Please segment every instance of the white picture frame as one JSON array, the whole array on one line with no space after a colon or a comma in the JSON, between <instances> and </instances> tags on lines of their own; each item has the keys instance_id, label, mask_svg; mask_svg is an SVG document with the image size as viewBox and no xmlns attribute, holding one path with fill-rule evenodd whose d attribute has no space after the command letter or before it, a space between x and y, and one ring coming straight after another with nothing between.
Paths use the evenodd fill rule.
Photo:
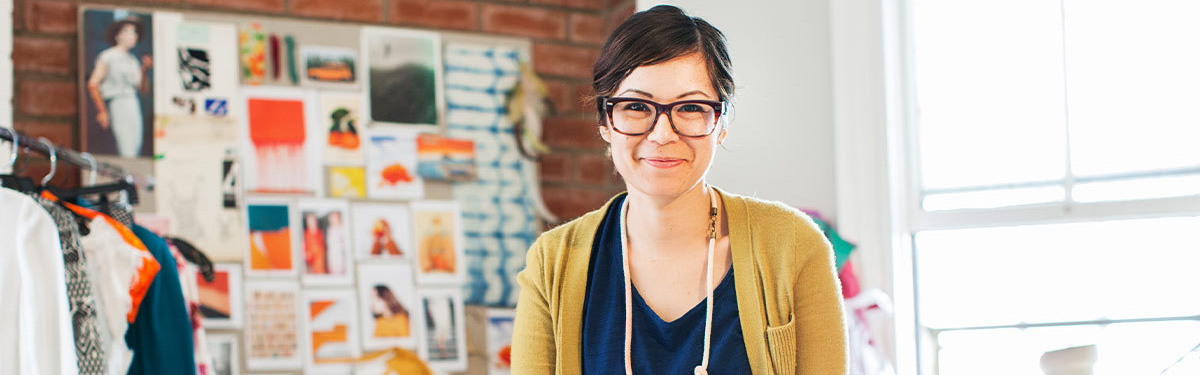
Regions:
<instances>
[{"instance_id":1,"label":"white picture frame","mask_svg":"<svg viewBox=\"0 0 1200 375\"><path fill-rule=\"evenodd\" d=\"M199 307L203 326L207 329L237 329L242 327L244 310L242 268L242 264L226 263L213 263L214 279L212 283L206 281L200 272L196 272L198 295ZM226 285L223 290L220 286L222 282ZM220 317L224 313L225 317Z\"/></svg>"},{"instance_id":2,"label":"white picture frame","mask_svg":"<svg viewBox=\"0 0 1200 375\"><path fill-rule=\"evenodd\" d=\"M307 286L352 285L354 279L354 259L352 243L352 222L349 203L345 200L325 199L298 199L295 206L296 222L298 229L300 259L304 265L300 271L302 282ZM312 249L313 253L309 253L312 240L319 241ZM310 228L309 224L316 224L315 228Z\"/></svg>"},{"instance_id":3,"label":"white picture frame","mask_svg":"<svg viewBox=\"0 0 1200 375\"><path fill-rule=\"evenodd\" d=\"M408 200L421 199L424 195L424 180L418 175L417 142L418 134L415 130L389 125L374 125L365 133L367 197L373 200Z\"/></svg>"},{"instance_id":4,"label":"white picture frame","mask_svg":"<svg viewBox=\"0 0 1200 375\"><path fill-rule=\"evenodd\" d=\"M440 34L435 32L378 27L364 27L361 32L360 64L364 98L363 103L365 117L371 124L391 124L414 128L421 131L436 132L444 121L445 109L442 49ZM372 96L381 79L375 76L383 69L399 66L404 64L422 65L433 71L433 98L421 94L424 101L432 98L436 113L435 121L427 122L394 121L376 112L372 105ZM431 56L425 56L422 52L430 52ZM418 43L427 45L417 48ZM406 82L401 81L397 84L402 85Z\"/></svg>"},{"instance_id":5,"label":"white picture frame","mask_svg":"<svg viewBox=\"0 0 1200 375\"><path fill-rule=\"evenodd\" d=\"M245 366L248 371L295 370L303 367L304 349L307 345L301 326L304 315L302 309L301 290L299 284L293 280L247 280L245 284L246 319L243 331Z\"/></svg>"},{"instance_id":6,"label":"white picture frame","mask_svg":"<svg viewBox=\"0 0 1200 375\"><path fill-rule=\"evenodd\" d=\"M210 374L215 375L240 375L241 371L241 350L239 350L239 339L237 334L231 333L207 333L205 337L209 353L212 359Z\"/></svg>"},{"instance_id":7,"label":"white picture frame","mask_svg":"<svg viewBox=\"0 0 1200 375\"><path fill-rule=\"evenodd\" d=\"M410 203L413 227L412 231L415 252L413 263L416 270L418 285L458 285L464 283L466 278L465 242L460 203L453 201L425 200ZM453 243L446 244L446 240Z\"/></svg>"},{"instance_id":8,"label":"white picture frame","mask_svg":"<svg viewBox=\"0 0 1200 375\"><path fill-rule=\"evenodd\" d=\"M361 354L358 335L357 316L358 301L355 297L355 291L349 288L333 290L306 290L302 307L304 311L303 328L305 340L309 344L305 346L304 370L306 374L345 374L352 371L355 361ZM336 336L338 332L345 332L345 341L327 343L316 336ZM320 363L325 356L331 356L329 363ZM338 328L343 323L346 327ZM318 344L323 347L317 349Z\"/></svg>"},{"instance_id":9,"label":"white picture frame","mask_svg":"<svg viewBox=\"0 0 1200 375\"><path fill-rule=\"evenodd\" d=\"M293 277L297 275L302 264L298 248L301 244L299 237L298 217L292 199L276 197L246 197L244 201L243 218L247 242L243 259L245 277ZM277 222L286 211L286 227ZM288 241L287 250L279 248L284 239ZM279 259L285 251L288 255L287 261ZM288 229L286 235L279 233L284 228ZM282 267L286 262L287 268Z\"/></svg>"},{"instance_id":10,"label":"white picture frame","mask_svg":"<svg viewBox=\"0 0 1200 375\"><path fill-rule=\"evenodd\" d=\"M397 203L355 202L351 208L354 244L356 257L361 260L395 260L412 261L415 249L412 233L412 218L409 205Z\"/></svg>"},{"instance_id":11,"label":"white picture frame","mask_svg":"<svg viewBox=\"0 0 1200 375\"><path fill-rule=\"evenodd\" d=\"M314 134L321 134L321 130L316 120L319 104L316 91L312 89L257 86L241 86L238 90L237 104L235 108L239 125L239 137L242 178L241 183L247 194L271 195L322 196L324 188L322 172L323 149L321 139ZM288 153L276 146L272 150L260 149L252 128L269 125L254 123L258 117L254 115L259 109L250 102L255 100L297 102L303 106L299 119L304 123L304 138L302 142L295 143ZM269 171L260 168L260 154L265 154L272 160L279 160L289 157L299 156L300 160L293 160L287 163L274 162ZM271 133L264 130L261 134ZM265 171L270 175L261 175Z\"/></svg>"},{"instance_id":12,"label":"white picture frame","mask_svg":"<svg viewBox=\"0 0 1200 375\"><path fill-rule=\"evenodd\" d=\"M488 375L507 375L511 373L511 349L513 330L515 319L515 309L500 309L492 308L486 310L487 353ZM508 363L504 363L505 351L507 351Z\"/></svg>"},{"instance_id":13,"label":"white picture frame","mask_svg":"<svg viewBox=\"0 0 1200 375\"><path fill-rule=\"evenodd\" d=\"M399 347L415 350L424 327L424 313L419 301L411 263L398 261L379 261L379 262L359 264L358 275L358 288L360 325L363 348L368 351ZM401 319L396 315L407 313L407 327L399 327ZM402 337L404 329L407 329L408 337ZM380 327L380 322L387 323L387 327ZM399 304L399 308L394 305ZM402 309L406 311L396 311Z\"/></svg>"},{"instance_id":14,"label":"white picture frame","mask_svg":"<svg viewBox=\"0 0 1200 375\"><path fill-rule=\"evenodd\" d=\"M465 315L461 289L455 287L422 288L418 293L423 313L427 316L425 320L418 351L419 356L437 373L465 371L467 367L468 349L465 332Z\"/></svg>"}]
</instances>

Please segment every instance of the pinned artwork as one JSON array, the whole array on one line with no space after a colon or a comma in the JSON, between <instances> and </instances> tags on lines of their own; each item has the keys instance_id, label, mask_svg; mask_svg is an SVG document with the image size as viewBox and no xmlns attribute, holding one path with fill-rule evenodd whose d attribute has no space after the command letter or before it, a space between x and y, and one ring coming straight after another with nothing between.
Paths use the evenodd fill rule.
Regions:
<instances>
[{"instance_id":1,"label":"pinned artwork","mask_svg":"<svg viewBox=\"0 0 1200 375\"><path fill-rule=\"evenodd\" d=\"M353 215L355 252L360 259L394 259L411 260L414 253L411 231L411 218L408 206L403 204L369 203L357 203L352 207Z\"/></svg>"},{"instance_id":2,"label":"pinned artwork","mask_svg":"<svg viewBox=\"0 0 1200 375\"><path fill-rule=\"evenodd\" d=\"M214 264L213 281L208 281L198 272L192 276L196 277L199 295L199 309L205 328L240 328L242 324L242 277L240 264Z\"/></svg>"},{"instance_id":3,"label":"pinned artwork","mask_svg":"<svg viewBox=\"0 0 1200 375\"><path fill-rule=\"evenodd\" d=\"M351 49L332 47L305 46L300 48L304 66L304 82L310 85L319 86L352 86L357 80L358 69L357 58L357 52Z\"/></svg>"},{"instance_id":4,"label":"pinned artwork","mask_svg":"<svg viewBox=\"0 0 1200 375\"><path fill-rule=\"evenodd\" d=\"M483 162L477 163L477 180L454 183L453 194L461 202L464 224L467 274L465 298L468 303L495 306L515 306L519 288L516 283L516 275L524 266L525 254L540 231L539 219L535 210L541 199L537 183L537 164L523 158L514 133L514 124L506 115L505 94L515 88L521 73L520 66L523 55L517 47L456 43L447 43L445 56L447 116L447 137L474 140L477 157Z\"/></svg>"},{"instance_id":5,"label":"pinned artwork","mask_svg":"<svg viewBox=\"0 0 1200 375\"><path fill-rule=\"evenodd\" d=\"M116 155L124 158L153 157L153 126L155 103L153 79L154 47L153 18L151 14L121 9L101 9L84 7L80 18L81 64L80 110L84 151L99 155Z\"/></svg>"},{"instance_id":6,"label":"pinned artwork","mask_svg":"<svg viewBox=\"0 0 1200 375\"><path fill-rule=\"evenodd\" d=\"M423 327L423 311L418 304L411 265L407 262L391 263L360 264L358 271L358 290L362 322L363 347L370 350L385 349L393 347L416 348L419 327Z\"/></svg>"},{"instance_id":7,"label":"pinned artwork","mask_svg":"<svg viewBox=\"0 0 1200 375\"><path fill-rule=\"evenodd\" d=\"M419 293L425 316L424 323L424 331L421 348L421 355L433 370L443 372L466 371L467 357L467 346L465 336L465 326L463 305L461 293L457 288L423 288Z\"/></svg>"},{"instance_id":8,"label":"pinned artwork","mask_svg":"<svg viewBox=\"0 0 1200 375\"><path fill-rule=\"evenodd\" d=\"M302 200L297 203L301 233L301 247L305 266L302 279L306 285L323 284L347 285L353 283L353 256L351 252L351 245L349 215L349 206L347 202L335 200Z\"/></svg>"},{"instance_id":9,"label":"pinned artwork","mask_svg":"<svg viewBox=\"0 0 1200 375\"><path fill-rule=\"evenodd\" d=\"M492 375L510 375L511 361L512 339L514 332L515 311L510 309L487 309L487 335L488 373Z\"/></svg>"},{"instance_id":10,"label":"pinned artwork","mask_svg":"<svg viewBox=\"0 0 1200 375\"><path fill-rule=\"evenodd\" d=\"M320 164L311 161L319 160L318 136L312 130L312 113L315 101L313 93L306 90L288 89L242 88L246 113L240 120L243 125L241 133L242 145L243 175L246 191L260 193L309 194L319 188Z\"/></svg>"},{"instance_id":11,"label":"pinned artwork","mask_svg":"<svg viewBox=\"0 0 1200 375\"><path fill-rule=\"evenodd\" d=\"M419 201L411 204L416 250L417 281L424 284L461 283L466 272L463 262L463 237L460 208L458 202L446 201Z\"/></svg>"},{"instance_id":12,"label":"pinned artwork","mask_svg":"<svg viewBox=\"0 0 1200 375\"><path fill-rule=\"evenodd\" d=\"M244 332L246 368L252 371L301 369L303 357L300 332L301 310L299 286L293 281L247 281L245 293L246 317Z\"/></svg>"},{"instance_id":13,"label":"pinned artwork","mask_svg":"<svg viewBox=\"0 0 1200 375\"><path fill-rule=\"evenodd\" d=\"M469 181L476 178L475 143L469 139L454 139L432 134L422 134L418 137L417 146L418 170L421 177L429 180L448 181Z\"/></svg>"},{"instance_id":14,"label":"pinned artwork","mask_svg":"<svg viewBox=\"0 0 1200 375\"><path fill-rule=\"evenodd\" d=\"M322 132L324 155L325 162L330 164L363 165L363 130L365 126L361 114L361 95L350 93L329 91L320 93L320 116L318 120Z\"/></svg>"},{"instance_id":15,"label":"pinned artwork","mask_svg":"<svg viewBox=\"0 0 1200 375\"><path fill-rule=\"evenodd\" d=\"M237 41L236 27L227 24L184 21L180 14L160 12L155 25L156 38L155 58L159 63L154 65L156 76L161 78L155 81L157 99L155 101L157 115L182 116L225 117L230 114L229 103L235 99L238 81L237 77L237 58L235 50L227 47Z\"/></svg>"},{"instance_id":16,"label":"pinned artwork","mask_svg":"<svg viewBox=\"0 0 1200 375\"><path fill-rule=\"evenodd\" d=\"M356 166L331 166L326 168L326 190L330 197L339 198L366 198L367 194L366 189L366 183L365 168Z\"/></svg>"},{"instance_id":17,"label":"pinned artwork","mask_svg":"<svg viewBox=\"0 0 1200 375\"><path fill-rule=\"evenodd\" d=\"M418 31L368 27L362 30L362 49L366 56L368 88L365 101L371 122L410 125L424 125L431 127L438 125L442 98L440 40L437 33Z\"/></svg>"},{"instance_id":18,"label":"pinned artwork","mask_svg":"<svg viewBox=\"0 0 1200 375\"><path fill-rule=\"evenodd\" d=\"M246 204L246 219L249 241L245 258L247 276L276 276L296 274L295 249L298 245L296 239L296 225L291 206L287 200L264 198L248 198Z\"/></svg>"},{"instance_id":19,"label":"pinned artwork","mask_svg":"<svg viewBox=\"0 0 1200 375\"><path fill-rule=\"evenodd\" d=\"M155 176L155 199L159 214L170 219L170 233L189 240L208 253L211 259L241 261L247 243L242 212L237 209L239 197L236 181L238 176L237 149L237 125L230 119L206 118L191 116L159 116L156 126L156 143L161 146L154 162Z\"/></svg>"},{"instance_id":20,"label":"pinned artwork","mask_svg":"<svg viewBox=\"0 0 1200 375\"><path fill-rule=\"evenodd\" d=\"M210 374L215 375L236 375L240 374L240 362L241 352L238 346L238 340L236 334L208 334L206 337L207 349L212 359L212 366Z\"/></svg>"},{"instance_id":21,"label":"pinned artwork","mask_svg":"<svg viewBox=\"0 0 1200 375\"><path fill-rule=\"evenodd\" d=\"M307 341L305 360L305 372L309 374L345 374L350 372L359 354L358 328L356 324L356 312L357 302L353 290L309 290L304 293L305 325L305 333Z\"/></svg>"},{"instance_id":22,"label":"pinned artwork","mask_svg":"<svg viewBox=\"0 0 1200 375\"><path fill-rule=\"evenodd\" d=\"M407 129L379 126L375 126L368 132L367 169L368 197L376 199L420 199L424 194L424 182L416 173L417 162L416 145L417 134Z\"/></svg>"}]
</instances>

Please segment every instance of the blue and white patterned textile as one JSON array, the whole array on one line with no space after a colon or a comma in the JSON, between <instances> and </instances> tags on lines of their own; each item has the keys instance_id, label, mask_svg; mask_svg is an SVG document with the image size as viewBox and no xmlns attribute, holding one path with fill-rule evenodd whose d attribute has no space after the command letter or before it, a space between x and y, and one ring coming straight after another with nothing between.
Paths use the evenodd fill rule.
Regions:
<instances>
[{"instance_id":1,"label":"blue and white patterned textile","mask_svg":"<svg viewBox=\"0 0 1200 375\"><path fill-rule=\"evenodd\" d=\"M517 48L448 43L445 48L444 73L446 103L447 137L475 140L478 181L455 183L453 193L462 209L468 277L464 289L465 303L509 307L516 305L519 288L516 284L516 275L524 266L525 254L539 232L539 223L534 208L537 190L528 186L536 165L522 158L516 143L513 123L506 118L505 96L518 82L521 53Z\"/></svg>"}]
</instances>

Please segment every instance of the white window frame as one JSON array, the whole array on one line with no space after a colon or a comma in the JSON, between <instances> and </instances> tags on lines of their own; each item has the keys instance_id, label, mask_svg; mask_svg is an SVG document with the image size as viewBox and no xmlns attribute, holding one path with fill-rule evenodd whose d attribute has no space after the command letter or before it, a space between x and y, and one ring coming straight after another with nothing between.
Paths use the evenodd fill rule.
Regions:
<instances>
[{"instance_id":1,"label":"white window frame","mask_svg":"<svg viewBox=\"0 0 1200 375\"><path fill-rule=\"evenodd\" d=\"M863 288L880 288L896 299L895 312L890 326L873 327L895 362L899 375L937 373L925 367L935 355L916 317L912 244L914 232L930 230L1002 226L1020 224L1042 224L1200 215L1200 196L1162 198L1142 200L1086 203L1070 202L1070 187L1076 181L1066 180L1067 198L1065 202L994 209L973 209L929 212L921 209L917 144L914 77L911 23L908 0L841 0L831 2L836 172L838 227L843 236L858 243L860 247L854 258L862 277ZM1061 322L1049 324L1086 324L1090 322ZM1165 317L1147 320L1176 319Z\"/></svg>"}]
</instances>

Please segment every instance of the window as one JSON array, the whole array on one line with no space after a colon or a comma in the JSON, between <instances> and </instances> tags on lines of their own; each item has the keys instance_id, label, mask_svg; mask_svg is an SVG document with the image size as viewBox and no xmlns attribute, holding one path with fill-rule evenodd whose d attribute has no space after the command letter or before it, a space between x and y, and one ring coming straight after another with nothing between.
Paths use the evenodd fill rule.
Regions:
<instances>
[{"instance_id":1,"label":"window","mask_svg":"<svg viewBox=\"0 0 1200 375\"><path fill-rule=\"evenodd\" d=\"M1200 281L1200 46L1200 2L1189 0L1068 0L1056 1L908 0L904 45L910 97L908 111L909 167L912 190L908 226L912 241L916 320L924 343L919 353L924 374L1040 374L1039 359L1044 352L1076 346L1097 345L1096 375L1159 374L1200 342L1200 298L1195 298Z\"/></svg>"}]
</instances>

